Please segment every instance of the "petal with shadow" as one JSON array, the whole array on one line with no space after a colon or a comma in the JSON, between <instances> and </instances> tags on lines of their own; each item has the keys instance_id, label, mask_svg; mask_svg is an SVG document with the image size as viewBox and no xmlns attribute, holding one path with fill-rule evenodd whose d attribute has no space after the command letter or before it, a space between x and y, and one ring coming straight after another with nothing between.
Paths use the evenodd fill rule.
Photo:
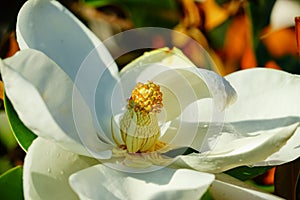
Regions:
<instances>
[{"instance_id":1,"label":"petal with shadow","mask_svg":"<svg viewBox=\"0 0 300 200\"><path fill-rule=\"evenodd\" d=\"M165 168L155 171L143 173L128 173L114 170L103 165L97 165L74 174L70 178L70 183L72 187L81 199L110 199L108 200L117 199L167 199L198 199L202 196L214 179L214 175L194 171L186 169L175 169Z\"/></svg>"},{"instance_id":2,"label":"petal with shadow","mask_svg":"<svg viewBox=\"0 0 300 200\"><path fill-rule=\"evenodd\" d=\"M97 48L99 52L97 63L97 67L105 68L110 64L113 59L106 48L98 38L81 22L69 11L57 1L49 0L29 0L22 7L18 15L16 29L18 43L21 49L33 48L43 52L44 53L58 64L71 78L74 81L81 64L93 49ZM118 71L115 63L113 63L113 73L117 74Z\"/></svg>"},{"instance_id":3,"label":"petal with shadow","mask_svg":"<svg viewBox=\"0 0 300 200\"><path fill-rule=\"evenodd\" d=\"M299 121L288 121L287 123L279 125L274 122L272 127L267 122L261 121L258 122L254 121L252 122L246 122L242 125L237 123L227 124L224 125L222 132L215 134L212 138L208 138L210 145L209 150L205 152L189 154L189 155L178 156L177 160L173 163L175 166L186 167L190 167L200 171L204 171L208 172L217 173L239 166L246 165L252 165L255 163L265 160L267 157L276 152L285 145L288 140L295 132L299 125ZM266 122L267 126L258 128L261 125L265 124Z\"/></svg>"},{"instance_id":4,"label":"petal with shadow","mask_svg":"<svg viewBox=\"0 0 300 200\"><path fill-rule=\"evenodd\" d=\"M37 138L32 144L29 148L28 152L25 158L23 173L23 181L24 195L25 199L40 199L44 200L61 199L78 199L77 195L71 188L68 181L69 176L74 173L82 169L89 167L98 163L98 161L94 159L78 155L64 150L56 144L50 141L46 140L42 138Z\"/></svg>"},{"instance_id":5,"label":"petal with shadow","mask_svg":"<svg viewBox=\"0 0 300 200\"><path fill-rule=\"evenodd\" d=\"M234 104L226 110L225 122L231 122L266 119L274 119L283 118L300 117L300 106L299 102L300 98L300 76L277 70L262 68L254 68L256 69L244 70L233 73L225 77L230 82L237 92L239 97L235 104ZM277 152L266 159L265 162L260 162L256 165L276 165L291 161L299 157L300 151L299 128L289 140L284 147ZM268 121L272 124L272 120Z\"/></svg>"},{"instance_id":6,"label":"petal with shadow","mask_svg":"<svg viewBox=\"0 0 300 200\"><path fill-rule=\"evenodd\" d=\"M253 200L283 200L283 199L277 196L260 191L256 188L236 179L225 174L218 174L217 176L216 174L216 179L213 183L210 189L210 192L214 198L214 199L231 200L238 200L242 199Z\"/></svg>"},{"instance_id":7,"label":"petal with shadow","mask_svg":"<svg viewBox=\"0 0 300 200\"><path fill-rule=\"evenodd\" d=\"M110 157L111 152L107 151L111 146L103 142L98 139L97 133L93 125L93 121L89 109L81 96L77 95L77 106L80 107L80 114L81 118L75 123L73 115L74 114L73 105L73 93L76 89L73 83L67 75L50 59L42 53L32 49L21 51L16 55L1 62L1 73L5 86L5 90L8 97L22 122L37 135L54 141L58 143L63 147L73 152L85 155L91 155L86 151L96 145L98 151L104 151L98 156L106 157ZM84 134L78 133L79 128L84 129Z\"/></svg>"}]
</instances>

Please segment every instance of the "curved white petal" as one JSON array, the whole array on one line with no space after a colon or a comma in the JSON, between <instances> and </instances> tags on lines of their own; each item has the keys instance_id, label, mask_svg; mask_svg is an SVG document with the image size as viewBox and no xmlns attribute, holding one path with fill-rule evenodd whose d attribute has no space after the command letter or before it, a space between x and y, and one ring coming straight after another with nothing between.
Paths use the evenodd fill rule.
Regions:
<instances>
[{"instance_id":1,"label":"curved white petal","mask_svg":"<svg viewBox=\"0 0 300 200\"><path fill-rule=\"evenodd\" d=\"M47 0L29 0L23 6L19 13L17 21L17 40L21 49L33 48L43 52L60 66L72 79L84 98L92 113L95 125L102 139L108 140L104 133L110 135L110 119L112 115L111 108L111 92L118 76L118 69L116 64L108 51L101 41L70 12L57 1ZM75 116L79 121L80 117Z\"/></svg>"},{"instance_id":2,"label":"curved white petal","mask_svg":"<svg viewBox=\"0 0 300 200\"><path fill-rule=\"evenodd\" d=\"M114 69L116 68L115 64L113 60L109 63L101 64L101 61L99 59L99 55L102 55L101 48L97 48L92 51L86 58L83 63L82 63L75 80L74 83L77 87L82 95L85 99L93 115L94 121L95 126L99 133L99 137L100 137L104 140L109 141L107 140L114 141L111 137L111 118L113 115L113 110L116 106L112 102L112 92L118 97L122 94L114 88L117 82L118 78L118 74L114 73ZM75 96L74 101L74 110L79 109L80 111L80 106L77 106L77 99ZM75 116L75 118L81 118L80 112L77 112L79 116Z\"/></svg>"},{"instance_id":3,"label":"curved white petal","mask_svg":"<svg viewBox=\"0 0 300 200\"><path fill-rule=\"evenodd\" d=\"M231 200L238 200L242 199L253 200L282 200L282 198L266 193L259 191L258 189L251 186L243 182L236 179L225 174L218 174L217 176L216 174L216 179L213 183L210 189L210 192L214 199Z\"/></svg>"},{"instance_id":4,"label":"curved white petal","mask_svg":"<svg viewBox=\"0 0 300 200\"><path fill-rule=\"evenodd\" d=\"M69 184L68 179L70 175L80 170L91 166L98 163L97 160L75 154L64 150L54 143L50 141L40 138L36 138L33 142L29 148L25 159L23 171L23 181L24 195L25 199L39 199L43 200L62 199L78 199L77 195L74 193Z\"/></svg>"},{"instance_id":5,"label":"curved white petal","mask_svg":"<svg viewBox=\"0 0 300 200\"><path fill-rule=\"evenodd\" d=\"M280 165L296 159L300 156L300 146L299 142L300 134L300 128L298 128L293 135L281 149L275 153L271 155L262 162L255 163L254 165L257 166L266 166L270 165L272 166L276 165Z\"/></svg>"},{"instance_id":6,"label":"curved white petal","mask_svg":"<svg viewBox=\"0 0 300 200\"><path fill-rule=\"evenodd\" d=\"M6 93L23 123L37 135L57 142L65 148L77 153L85 155L90 155L86 148L96 150L106 151L111 147L98 139L89 110L81 96L77 95L77 104L80 108L80 112L81 120L74 121L73 114L74 114L73 105L73 90L76 91L72 81L55 63L42 53L32 49L28 49L20 52L14 56L1 62L1 72L5 87ZM101 157L110 157L110 152L103 152ZM78 130L84 128L85 131L83 136L78 134ZM97 149L92 148L96 145Z\"/></svg>"},{"instance_id":7,"label":"curved white petal","mask_svg":"<svg viewBox=\"0 0 300 200\"><path fill-rule=\"evenodd\" d=\"M202 164L201 170L222 171L234 167L242 165L279 165L293 160L299 157L300 153L300 144L299 139L300 129L298 124L300 121L300 104L298 103L300 98L300 76L296 75L292 75L285 72L275 70L259 68L237 72L226 77L238 93L238 101L225 111L225 123L222 131L211 135L206 133L209 127L214 127L214 124L208 123L211 118L211 107L212 103L208 101L202 101L198 103L201 119L198 121L207 123L207 130L202 126L198 126L196 135L191 147L201 152L204 150L214 154L215 151L221 155L214 158L206 155L200 156L203 163L208 162L207 164ZM260 137L269 137L268 141L272 141L272 134L268 135L271 131L276 135L281 132L287 136L285 140L281 140L280 145L276 147L269 143L270 146L263 147L261 142ZM176 132L176 128L188 131L186 135L191 134L192 126L196 127L202 123L183 121L180 127L173 126L173 132ZM192 166L196 166L193 159L198 160L196 157L185 158L185 162L189 162ZM256 131L260 131L261 136L256 138L259 141L255 142L253 135ZM178 140L185 143L186 137L182 137ZM242 151L245 146L249 147L248 151ZM278 136L274 136L274 141L278 139ZM260 153L259 148L264 148ZM253 140L252 144L247 140ZM228 162L222 161L228 158ZM296 124L291 128L291 124ZM204 138L205 134L209 136ZM218 126L222 126L222 122ZM253 154L248 153L253 151ZM232 154L234 151L236 155Z\"/></svg>"},{"instance_id":8,"label":"curved white petal","mask_svg":"<svg viewBox=\"0 0 300 200\"><path fill-rule=\"evenodd\" d=\"M224 79L211 71L198 68L185 57L181 51L175 48L171 49L163 48L146 53L125 67L121 73L121 85L126 86L124 89L124 97L129 99L132 88L133 89L137 82L146 82L149 80L160 85L162 90L164 107L163 108L165 116L165 121L171 120L178 116L183 110L186 107L191 103L199 99L212 97L215 102L216 109L222 110L234 101L236 96L235 92L228 82Z\"/></svg>"},{"instance_id":9,"label":"curved white petal","mask_svg":"<svg viewBox=\"0 0 300 200\"><path fill-rule=\"evenodd\" d=\"M109 200L118 199L129 199L133 200L137 199L141 199L145 200L150 199L199 199L208 188L214 179L214 175L197 172L192 170L182 169L177 170L168 168L164 168L157 171L145 173L126 173L114 170L103 165L97 165L73 174L70 178L70 182L71 186L81 199L105 199Z\"/></svg>"},{"instance_id":10,"label":"curved white petal","mask_svg":"<svg viewBox=\"0 0 300 200\"><path fill-rule=\"evenodd\" d=\"M41 51L53 60L74 80L81 64L89 53L94 49L97 48L99 52L99 57L97 61L97 66L100 68L105 68L111 63L112 59L107 50L99 39L70 12L57 1L49 0L28 0L21 9L18 15L16 29L18 43L21 49L33 48ZM112 71L116 74L118 70L114 62L113 64Z\"/></svg>"},{"instance_id":11,"label":"curved white petal","mask_svg":"<svg viewBox=\"0 0 300 200\"><path fill-rule=\"evenodd\" d=\"M238 166L247 165L253 165L254 163L262 161L272 154L278 151L288 140L296 130L299 125L299 118L293 119L286 118L288 119L279 119L270 123L267 121L253 121L229 124L225 124L221 133L216 133L212 138L208 138L209 142L211 139L211 149L210 151L197 154L195 153L183 156L178 156L177 160L172 164L182 167L190 167L200 171L203 171L215 173L221 172ZM286 122L280 122L280 120L285 121Z\"/></svg>"},{"instance_id":12,"label":"curved white petal","mask_svg":"<svg viewBox=\"0 0 300 200\"><path fill-rule=\"evenodd\" d=\"M234 122L247 120L277 119L287 117L300 117L300 106L299 102L300 98L300 76L291 74L281 71L263 68L257 68L255 69L245 70L231 74L225 77L233 86L237 92L239 97L236 103L226 110L225 117L225 122ZM298 138L300 128L298 128L294 135L280 151L271 156L263 163L259 163L260 165L275 164L280 164L294 160L300 155L300 141ZM272 124L272 120L268 121Z\"/></svg>"},{"instance_id":13,"label":"curved white petal","mask_svg":"<svg viewBox=\"0 0 300 200\"><path fill-rule=\"evenodd\" d=\"M283 29L286 28L295 26L295 18L296 16L300 16L300 5L299 1L291 0L276 0L276 1L273 7L270 18L270 23L273 30Z\"/></svg>"},{"instance_id":14,"label":"curved white petal","mask_svg":"<svg viewBox=\"0 0 300 200\"><path fill-rule=\"evenodd\" d=\"M300 98L300 76L287 73L287 72L272 69L262 68L256 68L254 69L244 70L233 73L225 77L235 89L237 92L239 97L233 105L226 110L226 117L225 119L227 122L248 120L267 119L277 118L291 116L300 116L300 104L298 103Z\"/></svg>"}]
</instances>

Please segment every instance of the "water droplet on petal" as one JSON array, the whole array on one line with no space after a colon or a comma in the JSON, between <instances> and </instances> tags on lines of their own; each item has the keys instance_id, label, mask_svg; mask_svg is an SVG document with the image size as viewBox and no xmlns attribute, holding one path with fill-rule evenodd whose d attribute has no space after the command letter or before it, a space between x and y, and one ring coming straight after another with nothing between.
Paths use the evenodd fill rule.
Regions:
<instances>
[{"instance_id":1,"label":"water droplet on petal","mask_svg":"<svg viewBox=\"0 0 300 200\"><path fill-rule=\"evenodd\" d=\"M47 170L48 173L51 173L51 169L49 167Z\"/></svg>"},{"instance_id":2,"label":"water droplet on petal","mask_svg":"<svg viewBox=\"0 0 300 200\"><path fill-rule=\"evenodd\" d=\"M63 175L65 173L62 171L60 171L60 174Z\"/></svg>"}]
</instances>

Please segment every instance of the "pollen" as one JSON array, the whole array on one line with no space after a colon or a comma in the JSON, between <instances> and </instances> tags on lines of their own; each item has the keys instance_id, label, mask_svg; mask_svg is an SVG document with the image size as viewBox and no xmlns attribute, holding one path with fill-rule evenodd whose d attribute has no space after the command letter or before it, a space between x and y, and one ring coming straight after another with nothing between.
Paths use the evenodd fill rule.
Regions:
<instances>
[{"instance_id":1,"label":"pollen","mask_svg":"<svg viewBox=\"0 0 300 200\"><path fill-rule=\"evenodd\" d=\"M128 102L128 108L130 109L134 109L135 112L140 112L144 114L152 112L156 113L159 112L163 105L162 102L162 93L160 90L160 86L150 81L148 81L148 82L144 84L142 83L138 83L132 91L131 97L130 98Z\"/></svg>"}]
</instances>

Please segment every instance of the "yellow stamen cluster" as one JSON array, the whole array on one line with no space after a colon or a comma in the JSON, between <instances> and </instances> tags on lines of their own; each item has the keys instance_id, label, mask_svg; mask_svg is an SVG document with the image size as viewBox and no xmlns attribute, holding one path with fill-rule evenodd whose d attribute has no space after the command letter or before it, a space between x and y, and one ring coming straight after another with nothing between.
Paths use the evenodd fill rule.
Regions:
<instances>
[{"instance_id":1,"label":"yellow stamen cluster","mask_svg":"<svg viewBox=\"0 0 300 200\"><path fill-rule=\"evenodd\" d=\"M129 109L133 108L135 112L141 111L143 114L151 112L159 112L163 105L162 102L162 93L160 90L160 86L155 84L152 82L148 81L146 84L140 83L139 82L133 90L128 104Z\"/></svg>"},{"instance_id":2,"label":"yellow stamen cluster","mask_svg":"<svg viewBox=\"0 0 300 200\"><path fill-rule=\"evenodd\" d=\"M118 146L125 149L130 153L137 153L152 152L162 148L166 145L162 142L158 141L160 134L160 128L158 124L158 119L156 115L162 107L162 93L160 90L160 86L148 81L146 84L138 83L134 89L133 88L132 94L128 102L128 108L122 118L120 122L120 130L122 138L124 144Z\"/></svg>"}]
</instances>

